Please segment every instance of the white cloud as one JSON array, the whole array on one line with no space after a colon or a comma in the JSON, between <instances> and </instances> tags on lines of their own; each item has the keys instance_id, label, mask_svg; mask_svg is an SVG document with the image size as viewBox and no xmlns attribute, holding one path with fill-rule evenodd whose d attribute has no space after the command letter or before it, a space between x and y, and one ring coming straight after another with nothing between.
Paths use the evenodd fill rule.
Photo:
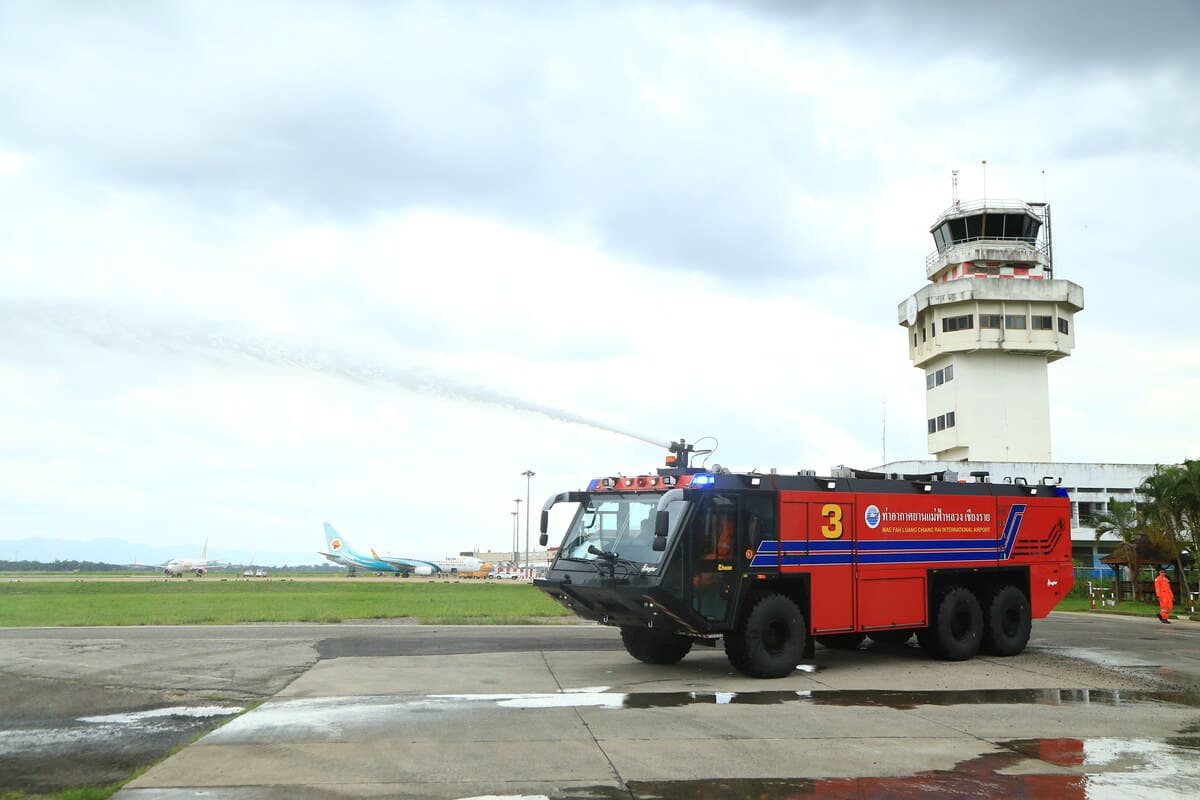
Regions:
<instances>
[{"instance_id":1,"label":"white cloud","mask_svg":"<svg viewBox=\"0 0 1200 800\"><path fill-rule=\"evenodd\" d=\"M303 14L179 2L137 16L117 7L15 6L0 13L0 92L11 111L0 125L0 294L0 536L120 537L316 551L322 518L377 548L434 557L477 546L505 547L524 469L534 468L533 501L599 474L651 470L662 453L621 430L652 439L717 437L716 462L739 468L821 469L924 456L924 384L907 361L895 305L923 284L929 224L949 203L952 168L965 200L986 194L1053 202L1056 274L1086 287L1075 355L1050 367L1054 455L1069 460L1170 461L1200 453L1200 436L1187 402L1198 393L1197 335L1187 326L1196 291L1184 248L1200 127L1186 26L1175 7L1087 23L1102 48L1083 54L1054 23L1010 35L1001 51L981 49L869 2L850 20L841 4L667 7L633 2L519 10L489 5L309 6ZM1148 50L1117 35L1142 25L1165 44Z\"/></svg>"}]
</instances>

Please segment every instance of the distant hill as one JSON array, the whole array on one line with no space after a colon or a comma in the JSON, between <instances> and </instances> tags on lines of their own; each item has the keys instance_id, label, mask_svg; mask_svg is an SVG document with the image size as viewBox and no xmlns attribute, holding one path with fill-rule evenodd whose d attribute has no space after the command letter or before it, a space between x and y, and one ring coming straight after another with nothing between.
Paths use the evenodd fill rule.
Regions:
<instances>
[{"instance_id":1,"label":"distant hill","mask_svg":"<svg viewBox=\"0 0 1200 800\"><path fill-rule=\"evenodd\" d=\"M134 564L161 564L172 558L200 557L203 543L169 544L154 546L129 542L114 538L105 538L82 541L74 541L46 538L27 538L14 540L0 540L0 560L49 562L62 561L86 561L121 565ZM286 552L259 550L238 550L222 548L210 544L207 556L211 559L256 566L292 566L327 563L315 550Z\"/></svg>"}]
</instances>

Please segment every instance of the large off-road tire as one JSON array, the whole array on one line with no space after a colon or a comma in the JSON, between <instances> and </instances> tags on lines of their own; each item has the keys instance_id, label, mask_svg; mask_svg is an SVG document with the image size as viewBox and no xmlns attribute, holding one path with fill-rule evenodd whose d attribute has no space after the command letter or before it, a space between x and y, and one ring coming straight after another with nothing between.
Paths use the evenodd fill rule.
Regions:
<instances>
[{"instance_id":1,"label":"large off-road tire","mask_svg":"<svg viewBox=\"0 0 1200 800\"><path fill-rule=\"evenodd\" d=\"M725 650L730 662L738 670L749 677L768 678L784 677L794 672L803 657L807 636L807 626L803 612L792 600L782 594L765 594L750 608L739 628L725 635Z\"/></svg>"},{"instance_id":2,"label":"large off-road tire","mask_svg":"<svg viewBox=\"0 0 1200 800\"><path fill-rule=\"evenodd\" d=\"M621 627L621 638L627 652L636 659L645 663L659 665L668 665L676 663L685 657L692 647L692 640L681 636L656 632L646 628L632 627Z\"/></svg>"},{"instance_id":3,"label":"large off-road tire","mask_svg":"<svg viewBox=\"0 0 1200 800\"><path fill-rule=\"evenodd\" d=\"M819 635L814 637L817 643L827 648L843 650L857 650L866 637L865 633L842 633L840 634L833 634Z\"/></svg>"},{"instance_id":4,"label":"large off-road tire","mask_svg":"<svg viewBox=\"0 0 1200 800\"><path fill-rule=\"evenodd\" d=\"M1006 585L997 589L990 598L984 614L984 629L981 647L983 652L1003 657L1014 656L1022 652L1027 644L1031 631L1031 610L1029 601L1024 592L1016 586Z\"/></svg>"},{"instance_id":5,"label":"large off-road tire","mask_svg":"<svg viewBox=\"0 0 1200 800\"><path fill-rule=\"evenodd\" d=\"M905 645L913 635L913 630L909 629L892 629L890 630L884 630L874 631L867 634L872 641L879 644L888 645Z\"/></svg>"},{"instance_id":6,"label":"large off-road tire","mask_svg":"<svg viewBox=\"0 0 1200 800\"><path fill-rule=\"evenodd\" d=\"M918 640L926 651L943 660L960 661L969 659L976 655L981 645L983 633L983 614L978 601L973 592L963 586L953 586L943 591L935 605L930 627L918 632Z\"/></svg>"}]
</instances>

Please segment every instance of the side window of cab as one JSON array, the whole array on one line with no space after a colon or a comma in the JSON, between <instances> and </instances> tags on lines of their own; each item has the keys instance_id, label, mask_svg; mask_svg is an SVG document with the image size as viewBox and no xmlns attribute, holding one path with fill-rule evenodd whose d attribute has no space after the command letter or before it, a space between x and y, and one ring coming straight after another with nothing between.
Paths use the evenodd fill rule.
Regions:
<instances>
[{"instance_id":1,"label":"side window of cab","mask_svg":"<svg viewBox=\"0 0 1200 800\"><path fill-rule=\"evenodd\" d=\"M774 540L778 538L776 518L776 507L774 495L764 495L760 496L751 494L744 497L743 510L744 528L747 534L746 546L751 549L756 549L763 540Z\"/></svg>"}]
</instances>

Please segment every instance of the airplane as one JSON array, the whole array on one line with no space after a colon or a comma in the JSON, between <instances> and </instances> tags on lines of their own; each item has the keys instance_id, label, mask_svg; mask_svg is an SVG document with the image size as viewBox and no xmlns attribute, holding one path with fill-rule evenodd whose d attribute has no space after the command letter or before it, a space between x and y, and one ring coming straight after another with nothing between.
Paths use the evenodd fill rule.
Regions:
<instances>
[{"instance_id":1,"label":"airplane","mask_svg":"<svg viewBox=\"0 0 1200 800\"><path fill-rule=\"evenodd\" d=\"M318 552L330 561L348 567L348 576L354 576L358 569L369 570L377 573L390 572L406 578L410 575L427 576L437 574L464 575L471 573L486 573L488 567L481 560L467 556L457 556L435 561L379 554L372 548L369 555L355 551L348 541L336 531L330 523L323 522L328 552Z\"/></svg>"},{"instance_id":2,"label":"airplane","mask_svg":"<svg viewBox=\"0 0 1200 800\"><path fill-rule=\"evenodd\" d=\"M194 572L197 577L202 577L210 568L231 566L230 562L224 562L207 559L207 540L206 538L200 559L188 558L173 558L160 566L151 568L162 570L163 574L169 577L179 577L188 572ZM141 568L148 565L135 564L130 566Z\"/></svg>"}]
</instances>

